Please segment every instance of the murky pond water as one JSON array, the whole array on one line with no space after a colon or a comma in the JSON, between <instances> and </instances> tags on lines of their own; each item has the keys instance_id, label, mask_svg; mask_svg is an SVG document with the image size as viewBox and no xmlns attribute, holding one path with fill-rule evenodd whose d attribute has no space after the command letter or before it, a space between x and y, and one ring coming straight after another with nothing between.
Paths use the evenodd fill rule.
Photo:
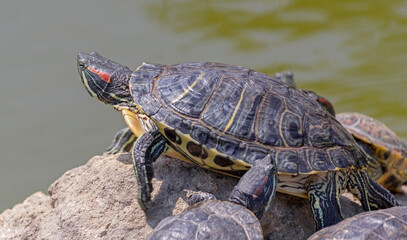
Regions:
<instances>
[{"instance_id":1,"label":"murky pond water","mask_svg":"<svg viewBox=\"0 0 407 240\"><path fill-rule=\"evenodd\" d=\"M402 138L407 141L407 2L396 0L390 3L374 0L367 2L342 1L338 2L308 1L221 1L167 1L147 0L134 2L88 1L7 1L0 2L0 84L0 212L23 200L32 193L40 190L46 192L49 185L67 170L85 163L91 156L102 153L109 144L115 132L124 126L121 115L108 107L89 97L79 79L76 68L76 54L81 51L97 51L107 57L134 68L144 61L169 64L192 61L215 61L245 66L271 74L277 71L290 70L294 72L299 87L313 90L330 99L335 105L337 112L355 111L367 114L384 122Z\"/></svg>"}]
</instances>

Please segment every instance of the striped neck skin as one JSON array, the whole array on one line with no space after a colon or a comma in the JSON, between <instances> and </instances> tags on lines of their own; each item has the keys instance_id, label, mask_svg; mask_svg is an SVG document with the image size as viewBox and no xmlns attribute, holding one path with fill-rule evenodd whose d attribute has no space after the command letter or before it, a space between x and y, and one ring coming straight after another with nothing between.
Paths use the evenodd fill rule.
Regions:
<instances>
[{"instance_id":1,"label":"striped neck skin","mask_svg":"<svg viewBox=\"0 0 407 240\"><path fill-rule=\"evenodd\" d=\"M119 64L103 57L97 53L93 52L89 54L83 53L78 53L77 62L78 72L81 78L81 80L86 89L91 96L98 99L106 104L113 106L117 109L124 108L130 108L131 106L132 98L129 89L129 81L131 77L132 71L127 67Z\"/></svg>"}]
</instances>

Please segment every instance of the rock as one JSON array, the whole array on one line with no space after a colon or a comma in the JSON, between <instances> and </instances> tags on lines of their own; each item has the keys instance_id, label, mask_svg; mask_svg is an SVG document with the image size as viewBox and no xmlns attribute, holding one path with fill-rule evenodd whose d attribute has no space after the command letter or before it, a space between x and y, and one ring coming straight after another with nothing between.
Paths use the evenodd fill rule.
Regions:
<instances>
[{"instance_id":1,"label":"rock","mask_svg":"<svg viewBox=\"0 0 407 240\"><path fill-rule=\"evenodd\" d=\"M40 229L36 229L37 223L41 217L47 214L51 210L50 197L41 192L36 192L29 197L22 203L17 205L11 210L5 210L0 216L0 239L21 239L25 238L30 239L34 239L33 233L37 232ZM26 230L32 227L32 231L28 231Z\"/></svg>"},{"instance_id":2,"label":"rock","mask_svg":"<svg viewBox=\"0 0 407 240\"><path fill-rule=\"evenodd\" d=\"M176 159L165 157L160 158L155 164L155 177L153 181L152 203L146 214L137 204L137 184L133 170L130 156L126 154L120 155L107 155L94 157L86 164L67 172L50 186L48 195L38 192L27 198L24 202L4 211L0 216L0 239L145 239L154 227L165 217L182 212L186 209L184 189L198 190L210 192L216 195L218 199L226 200L231 190L238 180L233 178L214 173ZM314 225L309 208L308 200L277 193L272 206L261 221L266 236L271 239L305 239L314 233ZM363 212L360 205L354 201L352 196L346 196L341 198L343 215L347 217Z\"/></svg>"}]
</instances>

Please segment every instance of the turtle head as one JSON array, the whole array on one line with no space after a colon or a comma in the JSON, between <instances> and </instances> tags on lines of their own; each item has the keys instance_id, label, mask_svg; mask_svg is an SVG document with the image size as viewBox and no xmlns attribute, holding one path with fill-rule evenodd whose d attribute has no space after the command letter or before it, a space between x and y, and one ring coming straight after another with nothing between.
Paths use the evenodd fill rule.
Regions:
<instances>
[{"instance_id":1,"label":"turtle head","mask_svg":"<svg viewBox=\"0 0 407 240\"><path fill-rule=\"evenodd\" d=\"M78 72L85 87L91 96L96 98L103 102L116 108L117 109L122 106L127 107L131 106L132 98L129 89L129 81L131 77L132 71L127 67L112 61L103 57L99 54L95 52L91 52L90 54L83 53L79 53L77 57L77 62Z\"/></svg>"},{"instance_id":2,"label":"turtle head","mask_svg":"<svg viewBox=\"0 0 407 240\"><path fill-rule=\"evenodd\" d=\"M304 92L310 97L316 101L317 102L333 116L335 117L335 110L331 102L327 99L321 96L320 96L314 92L309 90L301 90Z\"/></svg>"}]
</instances>

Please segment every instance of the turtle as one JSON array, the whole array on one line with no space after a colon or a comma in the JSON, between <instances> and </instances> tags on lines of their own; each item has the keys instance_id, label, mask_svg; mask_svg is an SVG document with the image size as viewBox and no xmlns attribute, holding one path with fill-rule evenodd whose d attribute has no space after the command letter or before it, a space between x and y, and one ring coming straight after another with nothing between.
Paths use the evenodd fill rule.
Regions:
<instances>
[{"instance_id":1,"label":"turtle","mask_svg":"<svg viewBox=\"0 0 407 240\"><path fill-rule=\"evenodd\" d=\"M365 210L381 209L399 205L393 195L370 178L363 169L369 157L346 130L336 119L305 93L265 74L240 66L209 62L182 63L171 65L144 63L133 72L127 67L103 57L95 51L89 54L79 53L77 59L78 72L86 89L91 96L120 111L127 110L135 114L141 123L143 130L130 150L138 183L138 203L146 211L151 200L150 194L152 190L153 163L165 151L175 151L185 159L199 166L219 173L237 176L243 176L256 160L270 156L270 164L277 166L279 180L277 186L277 191L309 199L316 229L320 229L341 221L339 195L346 189L353 193L361 202ZM271 201L271 197L263 201Z\"/></svg>"},{"instance_id":2,"label":"turtle","mask_svg":"<svg viewBox=\"0 0 407 240\"><path fill-rule=\"evenodd\" d=\"M346 112L335 115L334 107L330 101L312 91L301 89L310 96L334 116L336 116L337 120L350 132L357 142L371 157L366 169L368 175L380 184L392 192L403 193L401 186L407 184L407 144L402 140L391 130L383 123L379 121L361 113L351 112ZM292 72L275 73L275 76L282 81L294 87L296 87Z\"/></svg>"},{"instance_id":3,"label":"turtle","mask_svg":"<svg viewBox=\"0 0 407 240\"><path fill-rule=\"evenodd\" d=\"M357 141L358 144L363 147L366 152L376 157L377 161L371 162L368 165L367 172L372 178L392 192L403 193L401 186L407 184L407 144L402 140L391 130L383 123L361 113L351 112L347 112L345 113L341 113L336 116L337 120L350 132Z\"/></svg>"},{"instance_id":4,"label":"turtle","mask_svg":"<svg viewBox=\"0 0 407 240\"><path fill-rule=\"evenodd\" d=\"M386 209L361 213L345 220L333 226L328 227L317 232L310 236L309 240L330 240L335 239L348 240L352 239L365 240L377 240L381 239L392 240L407 239L407 206L400 206Z\"/></svg>"},{"instance_id":5,"label":"turtle","mask_svg":"<svg viewBox=\"0 0 407 240\"><path fill-rule=\"evenodd\" d=\"M253 194L260 198L267 199L274 194L277 179L276 174L277 169L275 165L271 166L269 164L270 160L266 158L257 161L239 181L226 201L217 200L214 195L206 192L187 190L187 202L190 206L186 211L178 215L168 217L162 220L154 229L148 238L152 240L167 239L228 239L232 240L237 239L243 239L258 240L263 239L263 233L261 225L255 213L251 211L253 208L253 202L248 202L241 198L241 193L244 192ZM265 204L255 208L257 213L264 212ZM264 185L264 178L272 180L265 182L268 185ZM268 186L274 186L271 190ZM268 191L263 191L263 189L269 189Z\"/></svg>"}]
</instances>

